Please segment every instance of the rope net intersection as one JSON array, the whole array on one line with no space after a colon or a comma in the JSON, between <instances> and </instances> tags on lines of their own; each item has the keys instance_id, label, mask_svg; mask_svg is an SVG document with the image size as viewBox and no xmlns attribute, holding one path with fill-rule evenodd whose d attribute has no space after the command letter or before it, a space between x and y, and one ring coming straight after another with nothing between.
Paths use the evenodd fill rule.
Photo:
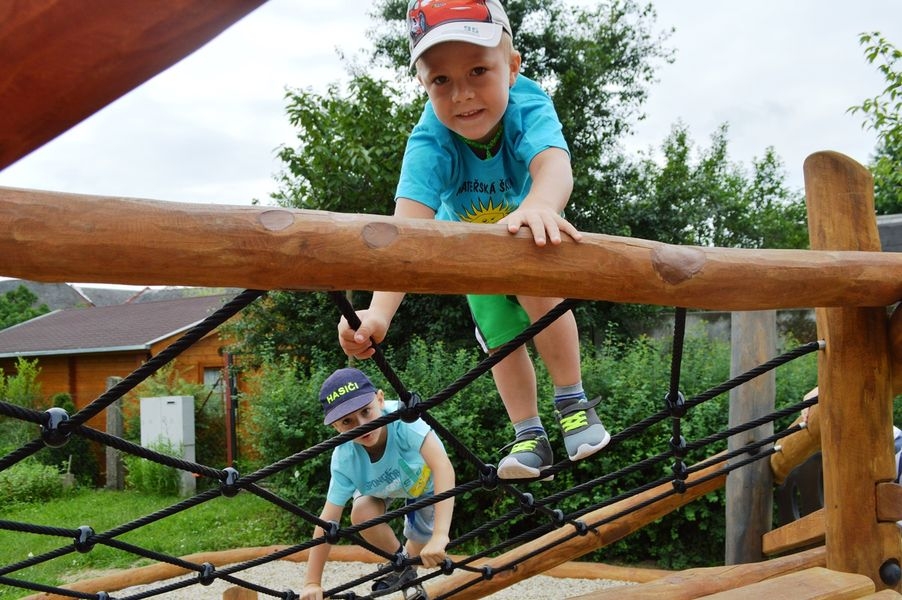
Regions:
<instances>
[{"instance_id":1,"label":"rope net intersection","mask_svg":"<svg viewBox=\"0 0 902 600\"><path fill-rule=\"evenodd\" d=\"M820 341L807 343L687 400L678 389L686 310L676 309L670 388L662 410L612 435L610 448L668 418L673 422L670 450L539 499L519 487L534 480L501 480L493 464L483 461L427 412L455 394L576 305L575 300L566 300L458 379L426 400L407 390L376 345L375 362L401 399L403 408L243 476L233 468L217 469L157 452L83 425L90 419L266 292L246 289L73 416L56 407L41 412L0 401L0 415L40 425L42 435L0 459L0 472L45 448L63 446L72 435L79 435L130 454L219 482L219 486L105 532L95 532L89 525L72 529L0 520L0 529L65 538L71 542L45 553L0 568L0 584L73 598L135 600L159 595L193 585L209 585L217 578L267 596L292 600L299 597L293 589L275 590L240 577L241 572L325 543L352 542L387 560L371 574L324 591L324 596L351 600L377 598L386 592L360 595L351 590L392 571L419 564L419 559L388 554L367 542L358 532L400 518L411 512L453 496L480 490L510 494L518 506L449 542L448 551L474 540L503 524L527 520L529 529L460 560L446 559L441 567L417 577L410 586L461 570L480 575L434 599L448 598L567 541L584 535L637 510L773 454L780 439L800 429L797 424L731 452L725 452L688 467L683 461L689 452L795 413L818 402L816 396L688 444L681 434L681 418L694 407L797 358L822 348ZM455 453L475 469L476 477L446 492L418 500L363 523L342 527L338 523L328 522L257 484L265 478L329 451L339 445L399 419L411 421L421 417ZM119 536L219 497L233 497L243 490L324 529L325 535L243 562L218 568L209 563L199 564L120 541ZM195 576L127 596L113 596L106 592L89 593L17 579L9 574L76 552L88 553L98 544L196 572ZM661 464L672 459L672 473L620 494L567 513L554 506L571 497L583 495L604 484ZM567 526L573 528L568 534L523 556L495 566L473 564ZM670 482L671 488L628 509L592 522L584 522L584 516ZM342 293L332 291L329 295L352 326L360 325L352 306ZM574 467L567 458L540 473L538 480ZM689 476L718 464L723 466L709 475L689 481Z\"/></svg>"}]
</instances>

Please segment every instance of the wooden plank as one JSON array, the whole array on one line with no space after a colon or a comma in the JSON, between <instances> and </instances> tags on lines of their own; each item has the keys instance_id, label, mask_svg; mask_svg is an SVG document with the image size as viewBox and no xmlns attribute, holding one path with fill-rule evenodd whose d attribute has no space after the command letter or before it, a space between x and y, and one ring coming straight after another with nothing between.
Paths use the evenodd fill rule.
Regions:
<instances>
[{"instance_id":1,"label":"wooden plank","mask_svg":"<svg viewBox=\"0 0 902 600\"><path fill-rule=\"evenodd\" d=\"M902 582L896 581L886 584L881 581L880 567L887 560L902 562L902 545L898 528L892 523L877 522L876 483L895 479L895 467L892 437L892 404L887 312L884 308L835 307L816 309L818 335L827 345L818 356L818 374L824 482L825 537L828 554L827 567L833 570L867 575L881 588L887 587L902 591ZM880 253L881 246L874 216L873 181L867 169L839 153L822 152L809 156L804 165L811 248L819 250L853 250Z\"/></svg>"},{"instance_id":2,"label":"wooden plank","mask_svg":"<svg viewBox=\"0 0 902 600\"><path fill-rule=\"evenodd\" d=\"M762 536L771 529L773 518L773 480L769 462L761 460L744 466L730 473L726 483L726 518L725 565L760 561L763 557ZM776 354L776 311L734 311L731 316L731 360L730 377L736 377L772 359ZM771 370L729 392L729 427L733 428L773 413L775 402L775 373ZM771 436L775 427L770 422L730 437L728 441L728 451L733 451ZM741 454L732 461L739 462L747 458L748 454Z\"/></svg>"},{"instance_id":3,"label":"wooden plank","mask_svg":"<svg viewBox=\"0 0 902 600\"><path fill-rule=\"evenodd\" d=\"M826 560L826 550L822 547L763 562L729 566L700 568L685 570L645 584L606 589L575 597L569 600L691 600L705 595L737 588L778 576L814 567L822 567Z\"/></svg>"},{"instance_id":4,"label":"wooden plank","mask_svg":"<svg viewBox=\"0 0 902 600\"><path fill-rule=\"evenodd\" d=\"M390 290L429 293L511 293L730 310L754 310L806 306L887 306L902 297L902 253L836 252L687 247L622 237L586 233L581 243L566 241L555 247L537 248L526 230L512 237L503 226L271 208L161 202L0 188L0 275L43 281L70 281L154 285L227 286L259 289ZM469 268L482 260L505 263L505 271ZM447 259L458 255L472 257L468 263Z\"/></svg>"},{"instance_id":5,"label":"wooden plank","mask_svg":"<svg viewBox=\"0 0 902 600\"><path fill-rule=\"evenodd\" d=\"M66 0L6 0L0 4L0 55L4 58L0 75L0 169L4 168L195 51L242 17L262 4L265 0L165 0L91 0L85 3Z\"/></svg>"},{"instance_id":6,"label":"wooden plank","mask_svg":"<svg viewBox=\"0 0 902 600\"><path fill-rule=\"evenodd\" d=\"M884 482L877 484L876 492L877 494L876 500L877 516L878 521L887 522L894 522L902 520L902 486L894 482Z\"/></svg>"},{"instance_id":7,"label":"wooden plank","mask_svg":"<svg viewBox=\"0 0 902 600\"><path fill-rule=\"evenodd\" d=\"M834 571L821 567L815 567L799 572L788 574L736 589L699 597L698 600L760 600L764 598L771 600L853 600L874 592L874 583L864 575Z\"/></svg>"},{"instance_id":8,"label":"wooden plank","mask_svg":"<svg viewBox=\"0 0 902 600\"><path fill-rule=\"evenodd\" d=\"M257 592L249 589L236 586L228 588L223 594L222 600L258 600L259 597Z\"/></svg>"},{"instance_id":9,"label":"wooden plank","mask_svg":"<svg viewBox=\"0 0 902 600\"><path fill-rule=\"evenodd\" d=\"M779 554L799 548L823 542L825 537L825 509L820 509L786 525L765 534L762 539L762 549L764 553L770 555Z\"/></svg>"},{"instance_id":10,"label":"wooden plank","mask_svg":"<svg viewBox=\"0 0 902 600\"><path fill-rule=\"evenodd\" d=\"M590 562L576 561L569 561L553 567L542 573L542 575L563 578L590 579L604 579L618 581L643 583L655 580L673 573L675 571L653 568L624 566Z\"/></svg>"},{"instance_id":11,"label":"wooden plank","mask_svg":"<svg viewBox=\"0 0 902 600\"><path fill-rule=\"evenodd\" d=\"M902 598L902 595L897 592L893 590L886 589L875 593L864 596L862 596L860 600L891 600L895 599Z\"/></svg>"}]
</instances>

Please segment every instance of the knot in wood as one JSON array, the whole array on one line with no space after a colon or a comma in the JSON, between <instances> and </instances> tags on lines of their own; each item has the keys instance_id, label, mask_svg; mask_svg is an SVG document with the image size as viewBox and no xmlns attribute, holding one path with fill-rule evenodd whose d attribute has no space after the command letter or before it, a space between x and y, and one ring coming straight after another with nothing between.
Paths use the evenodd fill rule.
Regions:
<instances>
[{"instance_id":1,"label":"knot in wood","mask_svg":"<svg viewBox=\"0 0 902 600\"><path fill-rule=\"evenodd\" d=\"M391 244L398 236L398 229L395 225L388 223L375 222L366 224L362 231L362 238L367 247L372 248L382 248Z\"/></svg>"},{"instance_id":2,"label":"knot in wood","mask_svg":"<svg viewBox=\"0 0 902 600\"><path fill-rule=\"evenodd\" d=\"M659 277L665 282L672 285L680 284L692 278L703 269L706 261L705 254L699 249L695 248L667 245L663 245L652 252L652 266Z\"/></svg>"},{"instance_id":3,"label":"knot in wood","mask_svg":"<svg viewBox=\"0 0 902 600\"><path fill-rule=\"evenodd\" d=\"M260 214L258 219L260 224L266 229L270 231L280 231L290 226L294 223L294 214L286 210L268 210Z\"/></svg>"}]
</instances>

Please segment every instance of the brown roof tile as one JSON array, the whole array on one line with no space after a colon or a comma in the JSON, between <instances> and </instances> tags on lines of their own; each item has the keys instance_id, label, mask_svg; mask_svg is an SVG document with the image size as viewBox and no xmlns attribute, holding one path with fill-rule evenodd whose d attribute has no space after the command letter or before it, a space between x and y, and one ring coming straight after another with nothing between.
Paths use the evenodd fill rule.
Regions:
<instances>
[{"instance_id":1,"label":"brown roof tile","mask_svg":"<svg viewBox=\"0 0 902 600\"><path fill-rule=\"evenodd\" d=\"M148 348L154 342L183 331L211 314L235 295L227 294L97 307L58 310L0 331L0 357L109 352Z\"/></svg>"}]
</instances>

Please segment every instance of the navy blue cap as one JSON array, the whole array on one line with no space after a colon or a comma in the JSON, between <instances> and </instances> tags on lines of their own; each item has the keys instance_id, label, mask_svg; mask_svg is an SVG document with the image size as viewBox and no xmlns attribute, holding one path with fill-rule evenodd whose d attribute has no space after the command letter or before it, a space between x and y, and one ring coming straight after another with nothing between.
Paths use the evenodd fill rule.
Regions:
<instances>
[{"instance_id":1,"label":"navy blue cap","mask_svg":"<svg viewBox=\"0 0 902 600\"><path fill-rule=\"evenodd\" d=\"M368 377L358 369L350 368L344 368L336 371L325 380L321 388L319 398L325 415L324 424L328 425L362 408L371 402L376 396L377 390Z\"/></svg>"}]
</instances>

